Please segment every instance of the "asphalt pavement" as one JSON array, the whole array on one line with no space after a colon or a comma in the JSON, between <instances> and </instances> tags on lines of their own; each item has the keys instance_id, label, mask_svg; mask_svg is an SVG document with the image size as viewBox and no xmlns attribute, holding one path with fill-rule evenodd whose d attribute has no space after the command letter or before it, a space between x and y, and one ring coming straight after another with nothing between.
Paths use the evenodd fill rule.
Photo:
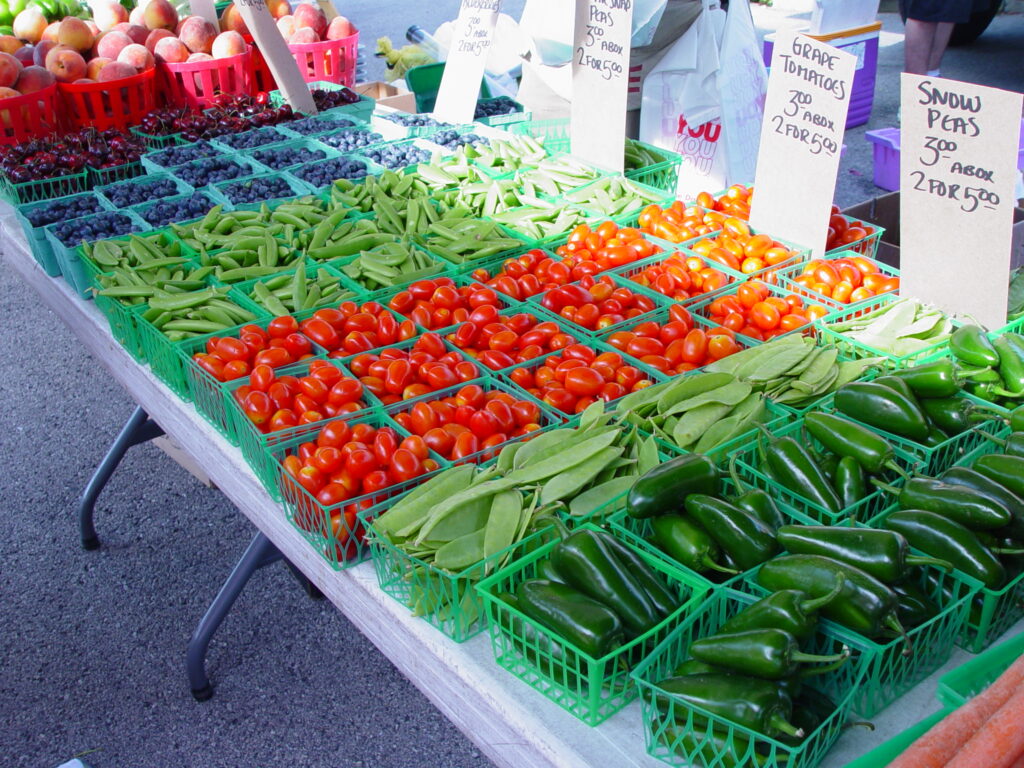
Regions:
<instances>
[{"instance_id":1,"label":"asphalt pavement","mask_svg":"<svg viewBox=\"0 0 1024 768\"><path fill-rule=\"evenodd\" d=\"M308 599L282 564L263 570L253 578L211 645L207 667L217 686L214 699L198 705L189 694L184 674L184 650L192 629L253 534L252 526L219 492L205 488L152 445L133 447L99 500L96 520L104 547L85 553L78 545L73 502L135 404L77 344L63 325L9 269L0 268L0 403L0 487L4 510L0 546L0 766L50 768L78 754L96 768L234 768L477 767L491 764L328 603ZM973 47L951 51L942 69L951 77L1018 90L1024 87L1024 18L1006 15ZM427 4L350 0L340 9L360 27L367 43L385 34L399 41L410 22L432 28L457 8L455 0ZM894 125L902 52L900 20L885 13L873 127ZM871 151L861 128L849 131L836 199L845 206L878 193L871 181ZM774 9L754 9L760 26L769 30L795 14L779 1ZM522 4L505 5L514 16Z\"/></svg>"}]
</instances>

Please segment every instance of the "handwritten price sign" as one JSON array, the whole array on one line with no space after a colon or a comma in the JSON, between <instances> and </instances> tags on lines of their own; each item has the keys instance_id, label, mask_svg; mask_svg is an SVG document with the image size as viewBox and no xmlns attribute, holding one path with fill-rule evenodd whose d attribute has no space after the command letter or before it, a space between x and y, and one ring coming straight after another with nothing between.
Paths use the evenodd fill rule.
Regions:
<instances>
[{"instance_id":1,"label":"handwritten price sign","mask_svg":"<svg viewBox=\"0 0 1024 768\"><path fill-rule=\"evenodd\" d=\"M966 313L993 328L1005 324L1019 130L1022 95L951 80L903 74L901 86L901 290L953 312ZM965 267L969 267L970 280L964 280Z\"/></svg>"},{"instance_id":2,"label":"handwritten price sign","mask_svg":"<svg viewBox=\"0 0 1024 768\"><path fill-rule=\"evenodd\" d=\"M486 62L492 43L494 31L502 0L463 0L455 26L453 41L447 60L434 111L434 116L443 121L459 124L472 122Z\"/></svg>"},{"instance_id":3,"label":"handwritten price sign","mask_svg":"<svg viewBox=\"0 0 1024 768\"><path fill-rule=\"evenodd\" d=\"M826 44L789 30L779 32L774 50L768 87L750 220L751 225L773 235L810 248L815 255L823 254L827 240L828 224L838 169L852 81L857 58Z\"/></svg>"}]
</instances>

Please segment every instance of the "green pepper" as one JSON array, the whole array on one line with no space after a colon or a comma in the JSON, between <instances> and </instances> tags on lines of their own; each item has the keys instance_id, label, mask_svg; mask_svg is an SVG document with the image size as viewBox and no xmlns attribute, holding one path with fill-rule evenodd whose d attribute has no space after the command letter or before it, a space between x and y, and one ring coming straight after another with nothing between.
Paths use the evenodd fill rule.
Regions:
<instances>
[{"instance_id":1,"label":"green pepper","mask_svg":"<svg viewBox=\"0 0 1024 768\"><path fill-rule=\"evenodd\" d=\"M825 556L856 567L885 584L892 584L907 578L910 566L931 565L951 569L950 563L936 558L911 554L907 540L893 531L873 529L829 526L808 526L788 525L779 529L777 536L779 543L791 553Z\"/></svg>"},{"instance_id":2,"label":"green pepper","mask_svg":"<svg viewBox=\"0 0 1024 768\"><path fill-rule=\"evenodd\" d=\"M1003 486L1016 495L1024 497L1024 458L1002 454L988 454L980 457L973 463L972 468Z\"/></svg>"},{"instance_id":3,"label":"green pepper","mask_svg":"<svg viewBox=\"0 0 1024 768\"><path fill-rule=\"evenodd\" d=\"M818 611L840 595L844 579L839 579L830 592L815 598L808 598L806 593L798 589L781 589L751 605L722 625L719 632L736 632L764 628L774 628L783 629L801 640L807 640L816 631Z\"/></svg>"},{"instance_id":4,"label":"green pepper","mask_svg":"<svg viewBox=\"0 0 1024 768\"><path fill-rule=\"evenodd\" d=\"M514 645L523 656L544 675L555 680L559 684L574 688L579 684L579 676L572 670L579 669L578 655L567 651L553 638L542 632L538 632L532 624L524 621L516 614L511 614L510 627ZM522 612L518 598L513 594L505 592L496 596L511 607Z\"/></svg>"},{"instance_id":5,"label":"green pepper","mask_svg":"<svg viewBox=\"0 0 1024 768\"><path fill-rule=\"evenodd\" d=\"M763 459L762 464L768 467L773 478L788 490L807 499L831 513L836 514L842 510L840 500L819 467L800 444L790 437L784 437L777 439L766 447L764 443L764 431L759 437L759 449Z\"/></svg>"},{"instance_id":6,"label":"green pepper","mask_svg":"<svg viewBox=\"0 0 1024 768\"><path fill-rule=\"evenodd\" d=\"M993 340L993 346L998 356L998 371L1001 378L1003 387L1014 393L1024 393L1024 337L1014 333L1006 333Z\"/></svg>"},{"instance_id":7,"label":"green pepper","mask_svg":"<svg viewBox=\"0 0 1024 768\"><path fill-rule=\"evenodd\" d=\"M921 445L930 448L935 448L945 443L950 439L948 435L936 426L931 425L927 436L920 441Z\"/></svg>"},{"instance_id":8,"label":"green pepper","mask_svg":"<svg viewBox=\"0 0 1024 768\"><path fill-rule=\"evenodd\" d=\"M901 475L906 475L905 471L895 463L893 447L885 439L863 426L837 415L819 412L810 412L804 416L804 426L808 432L828 449L842 458L853 458L867 473L878 474L889 468Z\"/></svg>"},{"instance_id":9,"label":"green pepper","mask_svg":"<svg viewBox=\"0 0 1024 768\"><path fill-rule=\"evenodd\" d=\"M961 383L951 359L946 358L892 372L891 375L904 381L918 398L933 398L950 397L960 393Z\"/></svg>"},{"instance_id":10,"label":"green pepper","mask_svg":"<svg viewBox=\"0 0 1024 768\"><path fill-rule=\"evenodd\" d=\"M828 664L849 658L849 648L840 654L828 655L807 654L801 651L796 637L784 630L773 628L762 628L733 633L718 633L695 641L691 644L690 653L699 660L714 665L726 667L738 673L769 680L779 680L796 674L801 664L821 663Z\"/></svg>"},{"instance_id":11,"label":"green pepper","mask_svg":"<svg viewBox=\"0 0 1024 768\"><path fill-rule=\"evenodd\" d=\"M863 467L853 458L848 456L842 458L838 464L833 482L833 486L845 510L850 508L867 496L867 489Z\"/></svg>"},{"instance_id":12,"label":"green pepper","mask_svg":"<svg viewBox=\"0 0 1024 768\"><path fill-rule=\"evenodd\" d=\"M830 484L834 484L836 472L838 468L840 457L833 453L828 452L819 460L819 466L823 474Z\"/></svg>"},{"instance_id":13,"label":"green pepper","mask_svg":"<svg viewBox=\"0 0 1024 768\"><path fill-rule=\"evenodd\" d=\"M727 500L735 506L749 513L763 522L773 530L784 524L782 515L771 496L767 492L752 486L744 490L744 484L739 476L736 465L737 457L735 453L730 457L729 468L729 474L739 494Z\"/></svg>"},{"instance_id":14,"label":"green pepper","mask_svg":"<svg viewBox=\"0 0 1024 768\"><path fill-rule=\"evenodd\" d=\"M549 557L543 559L536 564L536 570L538 578L545 579L561 583L567 583L565 579L557 572Z\"/></svg>"},{"instance_id":15,"label":"green pepper","mask_svg":"<svg viewBox=\"0 0 1024 768\"><path fill-rule=\"evenodd\" d=\"M875 485L896 496L900 509L921 509L938 513L969 528L982 530L1000 528L1009 524L1013 517L1005 507L972 488L961 485L956 485L934 478L920 476L909 479L900 489L873 479Z\"/></svg>"},{"instance_id":16,"label":"green pepper","mask_svg":"<svg viewBox=\"0 0 1024 768\"><path fill-rule=\"evenodd\" d=\"M947 434L955 436L960 434L973 426L972 419L976 409L970 401L960 397L950 397L946 398L928 398L921 401L922 408L929 419L933 424Z\"/></svg>"},{"instance_id":17,"label":"green pepper","mask_svg":"<svg viewBox=\"0 0 1024 768\"><path fill-rule=\"evenodd\" d=\"M896 391L913 402L917 403L917 398L907 382L900 378L891 374L887 374L873 379L871 383L879 384Z\"/></svg>"},{"instance_id":18,"label":"green pepper","mask_svg":"<svg viewBox=\"0 0 1024 768\"><path fill-rule=\"evenodd\" d=\"M596 533L612 552L620 563L637 579L659 613L666 617L680 607L680 598L666 583L665 578L645 561L638 553L610 534L603 531Z\"/></svg>"},{"instance_id":19,"label":"green pepper","mask_svg":"<svg viewBox=\"0 0 1024 768\"><path fill-rule=\"evenodd\" d=\"M687 518L680 515L662 515L651 519L653 534L653 540L657 547L678 562L698 573L704 573L710 570L735 576L739 572L725 567L716 562L720 555L718 546L712 537L701 527Z\"/></svg>"},{"instance_id":20,"label":"green pepper","mask_svg":"<svg viewBox=\"0 0 1024 768\"><path fill-rule=\"evenodd\" d=\"M621 563L597 531L581 527L553 548L550 558L556 569L570 585L589 597L606 605L621 619L628 635L637 636L645 633L665 618L632 572Z\"/></svg>"},{"instance_id":21,"label":"green pepper","mask_svg":"<svg viewBox=\"0 0 1024 768\"><path fill-rule=\"evenodd\" d=\"M984 495L1010 513L1011 519L1005 530L1010 535L1024 538L1024 499L1009 490L994 480L973 469L961 466L954 466L942 474L940 479L946 483L967 487Z\"/></svg>"},{"instance_id":22,"label":"green pepper","mask_svg":"<svg viewBox=\"0 0 1024 768\"><path fill-rule=\"evenodd\" d=\"M622 622L611 609L570 586L546 580L529 580L521 583L515 593L520 611L588 655L597 658L602 658L620 646L623 641Z\"/></svg>"},{"instance_id":23,"label":"green pepper","mask_svg":"<svg viewBox=\"0 0 1024 768\"><path fill-rule=\"evenodd\" d=\"M982 545L972 531L955 521L935 512L911 509L897 511L889 514L884 523L885 528L901 533L914 548L933 556L949 561L955 569L980 581L989 589L998 589L1005 580L1005 570L995 555Z\"/></svg>"},{"instance_id":24,"label":"green pepper","mask_svg":"<svg viewBox=\"0 0 1024 768\"><path fill-rule=\"evenodd\" d=\"M1024 431L1014 431L1004 438L997 437L986 433L985 438L990 441L1001 447L1003 453L1011 456L1024 457Z\"/></svg>"},{"instance_id":25,"label":"green pepper","mask_svg":"<svg viewBox=\"0 0 1024 768\"><path fill-rule=\"evenodd\" d=\"M873 382L854 382L840 387L834 395L835 406L840 412L869 426L914 440L924 439L929 434L929 424L926 416L917 402L886 386Z\"/></svg>"},{"instance_id":26,"label":"green pepper","mask_svg":"<svg viewBox=\"0 0 1024 768\"><path fill-rule=\"evenodd\" d=\"M688 515L695 520L744 571L753 568L771 558L779 549L772 530L759 519L721 499L702 494L690 494L685 501L685 508Z\"/></svg>"},{"instance_id":27,"label":"green pepper","mask_svg":"<svg viewBox=\"0 0 1024 768\"><path fill-rule=\"evenodd\" d=\"M926 593L912 582L908 581L903 583L891 585L897 596L897 613L902 624L908 629L919 626L934 618L939 612L939 608Z\"/></svg>"},{"instance_id":28,"label":"green pepper","mask_svg":"<svg viewBox=\"0 0 1024 768\"><path fill-rule=\"evenodd\" d=\"M627 495L627 511L634 518L647 518L679 509L685 496L692 493L717 494L719 487L719 470L711 459L700 454L687 454L658 465L638 479Z\"/></svg>"},{"instance_id":29,"label":"green pepper","mask_svg":"<svg viewBox=\"0 0 1024 768\"><path fill-rule=\"evenodd\" d=\"M814 598L831 593L842 576L842 590L838 596L822 608L822 615L852 630L868 637L878 637L887 627L904 634L896 616L896 594L884 584L858 568L826 557L815 555L786 555L772 560L762 566L757 573L757 582L768 590L797 589L805 591Z\"/></svg>"},{"instance_id":30,"label":"green pepper","mask_svg":"<svg viewBox=\"0 0 1024 768\"><path fill-rule=\"evenodd\" d=\"M993 345L984 329L977 325L970 324L962 326L954 331L949 340L950 349L957 361L974 366L998 366L1000 362L999 355Z\"/></svg>"},{"instance_id":31,"label":"green pepper","mask_svg":"<svg viewBox=\"0 0 1024 768\"><path fill-rule=\"evenodd\" d=\"M1020 406L1011 411L1008 417L1008 422L1010 427L1013 432L1024 432L1024 406Z\"/></svg>"},{"instance_id":32,"label":"green pepper","mask_svg":"<svg viewBox=\"0 0 1024 768\"><path fill-rule=\"evenodd\" d=\"M803 732L787 721L792 711L792 704L788 697L771 681L726 674L704 674L669 678L656 684L661 690L711 714L773 739L782 733L801 738Z\"/></svg>"}]
</instances>

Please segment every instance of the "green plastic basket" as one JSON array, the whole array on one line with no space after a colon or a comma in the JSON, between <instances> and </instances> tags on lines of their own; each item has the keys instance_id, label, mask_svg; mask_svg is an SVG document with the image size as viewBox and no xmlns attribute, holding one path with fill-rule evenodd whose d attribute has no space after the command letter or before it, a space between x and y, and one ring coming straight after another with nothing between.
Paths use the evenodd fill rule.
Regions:
<instances>
[{"instance_id":1,"label":"green plastic basket","mask_svg":"<svg viewBox=\"0 0 1024 768\"><path fill-rule=\"evenodd\" d=\"M844 304L822 294L805 287L796 281L796 277L800 276L804 268L804 264L796 264L778 272L779 285L790 291L798 291L804 295L809 296L822 303L835 308L834 314L846 308L861 308L867 305L877 306L879 297L890 294L898 295L898 290L877 295L861 301L850 304ZM895 268L880 262L876 262L880 272L887 277L899 277L900 271ZM856 252L852 249L830 252L826 256L826 262L846 257Z\"/></svg>"},{"instance_id":2,"label":"green plastic basket","mask_svg":"<svg viewBox=\"0 0 1024 768\"><path fill-rule=\"evenodd\" d=\"M943 709L926 717L859 758L847 764L844 768L882 768L895 760L915 741L923 735L948 714L951 710Z\"/></svg>"},{"instance_id":3,"label":"green plastic basket","mask_svg":"<svg viewBox=\"0 0 1024 768\"><path fill-rule=\"evenodd\" d=\"M445 62L437 62L413 67L406 72L405 79L410 90L414 93L416 100L416 112L421 113L432 112L434 108L444 71ZM481 81L479 94L486 99L492 95L485 81Z\"/></svg>"},{"instance_id":4,"label":"green plastic basket","mask_svg":"<svg viewBox=\"0 0 1024 768\"><path fill-rule=\"evenodd\" d=\"M193 191L191 187L186 192L170 197L158 199L121 209L132 212L141 219L146 220L147 212L156 206L164 204L175 203L197 196L205 199L208 204L207 211L217 205L222 205L224 212L230 211L233 206L211 188L207 186ZM157 227L166 227L177 222L173 220L161 223L147 223L148 226ZM185 183L176 177L170 176L177 182L181 184Z\"/></svg>"},{"instance_id":5,"label":"green plastic basket","mask_svg":"<svg viewBox=\"0 0 1024 768\"><path fill-rule=\"evenodd\" d=\"M943 705L949 708L959 707L991 685L1006 669L1024 654L1024 632L987 650L941 677L938 684L937 697Z\"/></svg>"},{"instance_id":6,"label":"green plastic basket","mask_svg":"<svg viewBox=\"0 0 1024 768\"><path fill-rule=\"evenodd\" d=\"M95 306L107 319L112 336L135 360L141 364L145 363L145 354L137 330L137 317L142 311L142 306L126 305L110 297L98 295L95 298Z\"/></svg>"},{"instance_id":7,"label":"green plastic basket","mask_svg":"<svg viewBox=\"0 0 1024 768\"><path fill-rule=\"evenodd\" d=\"M168 144L161 148L152 150L143 155L141 159L142 164L149 173L168 172L174 167L172 158L165 157L167 153L163 151L180 143ZM224 156L223 148L207 140L202 140L198 142L184 142L187 144L206 145L208 154L203 159L208 159L212 157L220 157Z\"/></svg>"},{"instance_id":8,"label":"green plastic basket","mask_svg":"<svg viewBox=\"0 0 1024 768\"><path fill-rule=\"evenodd\" d=\"M810 251L804 247L787 240L779 238L770 233L751 227L749 232L753 235L764 234L770 237L777 243L789 249L792 253L786 260L774 265L768 265L761 269L748 273L733 269L727 265L716 262L703 256L694 250L695 245L704 240L713 240L722 234L724 230L712 232L690 241L687 245L680 245L676 247L688 256L697 256L703 259L707 266L723 272L741 282L750 279L758 278L767 283L778 284L780 273L790 269L797 269L810 258Z\"/></svg>"},{"instance_id":9,"label":"green plastic basket","mask_svg":"<svg viewBox=\"0 0 1024 768\"><path fill-rule=\"evenodd\" d=\"M80 298L91 299L93 295L92 288L93 273L81 260L81 245L66 246L56 235L53 229L58 224L51 224L45 228L45 235L49 242L63 277L70 287ZM127 210L116 211L129 218L133 231L139 233L148 231L151 227L138 216ZM102 213L112 213L110 210Z\"/></svg>"},{"instance_id":10,"label":"green plastic basket","mask_svg":"<svg viewBox=\"0 0 1024 768\"><path fill-rule=\"evenodd\" d=\"M549 154L555 154L568 152L570 148L570 122L568 118L557 118L544 120L528 120L511 125L508 129L510 133L530 136L541 142Z\"/></svg>"},{"instance_id":11,"label":"green plastic basket","mask_svg":"<svg viewBox=\"0 0 1024 768\"><path fill-rule=\"evenodd\" d=\"M476 119L477 123L493 127L500 127L504 128L513 124L525 121L530 120L533 113L527 110L518 102L514 102L517 110L509 113L488 116ZM496 100L489 98L478 99L477 105Z\"/></svg>"},{"instance_id":12,"label":"green plastic basket","mask_svg":"<svg viewBox=\"0 0 1024 768\"><path fill-rule=\"evenodd\" d=\"M168 198L191 193L194 189L189 185L166 172L155 173L151 172L136 180L118 181L94 188L94 192L102 196L109 203L112 208L117 208L107 195L111 189L125 183L148 187L159 181L170 180L175 184L176 189L173 195L165 196Z\"/></svg>"},{"instance_id":13,"label":"green plastic basket","mask_svg":"<svg viewBox=\"0 0 1024 768\"><path fill-rule=\"evenodd\" d=\"M337 305L340 301L351 300L361 301L367 297L366 292L327 263L317 263L303 257L302 261L306 267L307 298L313 298L308 292L309 288L318 282L317 274L321 269L337 280L342 292L331 297L311 303L306 309L317 309ZM280 284L286 287L294 285L294 277L299 264L297 263L287 269L272 275L234 284L232 291L244 295L252 302L263 305L254 292L258 284L280 289ZM278 313L263 307L273 314L291 314L290 311Z\"/></svg>"},{"instance_id":14,"label":"green plastic basket","mask_svg":"<svg viewBox=\"0 0 1024 768\"><path fill-rule=\"evenodd\" d=\"M189 142L181 137L180 133L160 135L147 134L137 127L133 127L129 129L131 133L142 138L150 151L162 149L167 147L185 144Z\"/></svg>"},{"instance_id":15,"label":"green plastic basket","mask_svg":"<svg viewBox=\"0 0 1024 768\"><path fill-rule=\"evenodd\" d=\"M91 166L87 167L88 176L88 182L91 187L105 186L115 182L133 178L145 174L146 170L139 160L131 163L105 168L95 168Z\"/></svg>"},{"instance_id":16,"label":"green plastic basket","mask_svg":"<svg viewBox=\"0 0 1024 768\"><path fill-rule=\"evenodd\" d=\"M29 221L27 214L38 208L43 208L52 204L53 200L47 200L15 206L14 213L16 218L21 226L33 256L49 277L57 277L61 275L60 265L55 254L50 240L46 236L44 227L34 227ZM95 212L114 209L103 197L91 192L84 192L70 197L94 199L96 205Z\"/></svg>"},{"instance_id":17,"label":"green plastic basket","mask_svg":"<svg viewBox=\"0 0 1024 768\"><path fill-rule=\"evenodd\" d=\"M852 657L835 671L813 677L807 686L825 695L836 705L835 711L797 746L789 745L728 721L664 692L657 683L671 676L674 669L689 657L689 650L693 641L713 634L728 620L755 601L755 597L730 589L720 589L712 592L700 607L675 628L662 643L637 666L632 675L640 690L642 720L648 754L678 768L688 768L693 765L798 768L812 768L818 765L843 732L875 651L857 637L832 625L821 624L805 651L819 654L837 654L845 644L853 651Z\"/></svg>"},{"instance_id":18,"label":"green plastic basket","mask_svg":"<svg viewBox=\"0 0 1024 768\"><path fill-rule=\"evenodd\" d=\"M287 158L283 153L292 152L298 150L307 150L319 153L319 159L325 160L340 156L340 151L323 144L310 137L293 138L278 144L258 147L240 151L240 155L250 158L269 168L272 173L277 173L309 161L296 161Z\"/></svg>"},{"instance_id":19,"label":"green plastic basket","mask_svg":"<svg viewBox=\"0 0 1024 768\"><path fill-rule=\"evenodd\" d=\"M56 177L19 183L12 182L6 174L0 174L0 197L13 205L17 205L71 195L86 191L88 187L88 171Z\"/></svg>"},{"instance_id":20,"label":"green plastic basket","mask_svg":"<svg viewBox=\"0 0 1024 768\"><path fill-rule=\"evenodd\" d=\"M639 146L651 153L661 156L663 160L643 167L626 170L624 175L628 178L666 192L674 199L682 157L679 153L650 145L635 139L627 139L627 143L631 143Z\"/></svg>"},{"instance_id":21,"label":"green plastic basket","mask_svg":"<svg viewBox=\"0 0 1024 768\"><path fill-rule=\"evenodd\" d=\"M539 567L559 542L553 541L528 554L481 582L476 589L486 603L491 642L496 662L519 679L588 725L597 725L613 715L636 698L638 691L627 670L652 652L655 647L692 616L708 594L707 586L657 557L631 547L647 564L661 575L678 597L679 607L655 627L601 658L590 656L500 599L500 593L514 593L520 583L539 576ZM549 642L556 642L565 651L561 658L551 654ZM598 530L588 524L587 529Z\"/></svg>"},{"instance_id":22,"label":"green plastic basket","mask_svg":"<svg viewBox=\"0 0 1024 768\"><path fill-rule=\"evenodd\" d=\"M219 196L228 202L232 207L245 209L250 206L260 206L266 203L271 208L284 201L311 194L312 191L308 185L286 172L270 172L226 181L213 185ZM283 180L292 193L255 202L245 202L233 199L230 193L234 185L248 185L259 180L274 178ZM255 162L250 155L249 159Z\"/></svg>"},{"instance_id":23,"label":"green plastic basket","mask_svg":"<svg viewBox=\"0 0 1024 768\"><path fill-rule=\"evenodd\" d=\"M169 172L176 178L189 184L197 190L206 190L212 186L208 179L196 179L196 181L204 181L206 183L194 184L185 176L195 170L201 171L209 165L207 157L169 168L160 168ZM227 152L221 151L219 157L227 157L235 164L241 168L241 172L234 180L238 180L249 177L269 173L268 169L255 161L236 152Z\"/></svg>"},{"instance_id":24,"label":"green plastic basket","mask_svg":"<svg viewBox=\"0 0 1024 768\"><path fill-rule=\"evenodd\" d=\"M636 220L644 208L652 204L664 206L670 204L674 199L674 193L666 192L658 188L630 178L627 173L624 179L619 176L619 182L624 182L623 186L633 188L635 195L644 194L657 199L652 200L642 197L623 198L625 207L617 213L612 213L610 217L617 222L625 216L630 225L635 225ZM609 214L596 208L591 208L588 204L591 200L596 187L606 183L606 179L600 179L588 183L566 194L563 199L568 202L578 205L589 213L596 217L609 218Z\"/></svg>"},{"instance_id":25,"label":"green plastic basket","mask_svg":"<svg viewBox=\"0 0 1024 768\"><path fill-rule=\"evenodd\" d=\"M284 123L277 126L281 132L296 140L303 139L314 141L315 148L324 148L338 152L332 148L315 141L317 136L332 132L344 128L367 128L363 121L358 120L353 116L332 110L289 123ZM301 123L301 128L294 124Z\"/></svg>"},{"instance_id":26,"label":"green plastic basket","mask_svg":"<svg viewBox=\"0 0 1024 768\"><path fill-rule=\"evenodd\" d=\"M848 244L844 244L825 253L826 258L838 258L846 251L852 251L858 254L872 259L876 259L879 244L886 229L877 225L869 224L876 230L866 237ZM848 224L861 221L843 214L837 214L846 220Z\"/></svg>"},{"instance_id":27,"label":"green plastic basket","mask_svg":"<svg viewBox=\"0 0 1024 768\"><path fill-rule=\"evenodd\" d=\"M710 267L719 271L726 277L726 283L721 287L712 291L694 294L685 300L677 300L668 295L662 293L652 286L646 286L637 281L636 277L642 274L647 268L660 263L672 257L680 257L685 259L686 255L680 249L701 239L697 238L677 244L668 244L664 251L646 259L609 270L637 285L642 290L650 294L656 294L676 303L680 303L688 306L715 298L725 293L736 290L738 283L746 278L737 278L731 271L712 262L708 263ZM663 242L649 235L644 236L653 242Z\"/></svg>"}]
</instances>

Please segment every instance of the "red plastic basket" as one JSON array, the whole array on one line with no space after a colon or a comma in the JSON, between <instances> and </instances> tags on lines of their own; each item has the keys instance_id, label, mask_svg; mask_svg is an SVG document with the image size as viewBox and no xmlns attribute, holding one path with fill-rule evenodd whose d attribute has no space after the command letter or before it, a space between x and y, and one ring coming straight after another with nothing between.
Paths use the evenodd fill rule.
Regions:
<instances>
[{"instance_id":1,"label":"red plastic basket","mask_svg":"<svg viewBox=\"0 0 1024 768\"><path fill-rule=\"evenodd\" d=\"M58 107L60 103L57 84L55 83L39 91L32 93L0 100L0 144L16 144L36 137L54 133L58 127L59 111Z\"/></svg>"},{"instance_id":2,"label":"red plastic basket","mask_svg":"<svg viewBox=\"0 0 1024 768\"><path fill-rule=\"evenodd\" d=\"M313 43L293 44L288 45L306 82L322 81L345 85L350 87L354 85L359 35L357 30L353 35L344 38Z\"/></svg>"},{"instance_id":3,"label":"red plastic basket","mask_svg":"<svg viewBox=\"0 0 1024 768\"><path fill-rule=\"evenodd\" d=\"M215 97L220 94L254 94L252 53L248 50L242 54L213 60L188 63L171 63L163 62L159 63L165 95L169 104L201 109L211 106Z\"/></svg>"},{"instance_id":4,"label":"red plastic basket","mask_svg":"<svg viewBox=\"0 0 1024 768\"><path fill-rule=\"evenodd\" d=\"M57 87L64 100L64 108L66 120L72 130L90 126L101 130L112 128L127 131L130 127L138 124L144 116L156 107L156 69L154 68L133 76L106 82L79 84L58 83Z\"/></svg>"}]
</instances>

